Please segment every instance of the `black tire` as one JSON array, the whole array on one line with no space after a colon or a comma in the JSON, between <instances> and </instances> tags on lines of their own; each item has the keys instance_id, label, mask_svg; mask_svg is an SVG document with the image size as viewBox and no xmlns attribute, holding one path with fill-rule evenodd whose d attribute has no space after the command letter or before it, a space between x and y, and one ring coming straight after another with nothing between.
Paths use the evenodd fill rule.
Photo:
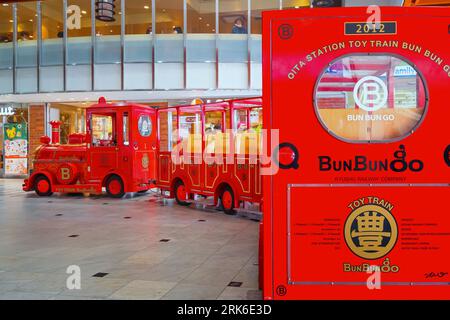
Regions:
<instances>
[{"instance_id":1,"label":"black tire","mask_svg":"<svg viewBox=\"0 0 450 320\"><path fill-rule=\"evenodd\" d=\"M37 177L34 182L34 189L37 195L41 197L48 197L52 195L53 193L51 187L51 183L48 178L42 175ZM39 190L38 185L40 181L46 182L48 185L48 189L44 191L43 190Z\"/></svg>"},{"instance_id":2,"label":"black tire","mask_svg":"<svg viewBox=\"0 0 450 320\"><path fill-rule=\"evenodd\" d=\"M235 215L236 213L236 211L234 209L234 200L235 202L234 194L232 190L229 186L225 186L227 187L224 187L220 196L220 201L221 209L228 215ZM223 198L225 193L229 193L229 196L231 196L231 203L226 207L224 204Z\"/></svg>"},{"instance_id":3,"label":"black tire","mask_svg":"<svg viewBox=\"0 0 450 320\"><path fill-rule=\"evenodd\" d=\"M122 179L119 177L114 175L110 177L109 177L107 181L106 182L106 190L108 195L113 198L122 198L125 194L124 189L124 185ZM119 183L120 185L120 190L115 190L114 186L112 189L111 187L113 183Z\"/></svg>"},{"instance_id":4,"label":"black tire","mask_svg":"<svg viewBox=\"0 0 450 320\"><path fill-rule=\"evenodd\" d=\"M179 205L184 206L188 206L192 203L190 202L185 201L185 199L180 199L178 195L178 188L183 187L184 187L184 185L182 181L177 181L174 187L174 189L175 199L178 204Z\"/></svg>"}]
</instances>

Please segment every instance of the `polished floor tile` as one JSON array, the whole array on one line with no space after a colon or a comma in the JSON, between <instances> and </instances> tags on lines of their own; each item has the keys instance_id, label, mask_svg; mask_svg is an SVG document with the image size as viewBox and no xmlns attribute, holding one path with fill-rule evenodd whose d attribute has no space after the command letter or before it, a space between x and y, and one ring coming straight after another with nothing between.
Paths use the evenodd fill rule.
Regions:
<instances>
[{"instance_id":1,"label":"polished floor tile","mask_svg":"<svg viewBox=\"0 0 450 320\"><path fill-rule=\"evenodd\" d=\"M261 295L258 289L258 223L242 216L228 216L218 211L176 206L172 200L162 200L151 192L144 195L128 195L123 199L112 199L105 196L55 195L48 198L41 198L32 193L21 192L21 180L0 179L0 299L59 299L63 300L80 299L259 299ZM81 289L67 289L67 278L73 275L70 271L71 266L79 267ZM237 288L228 286L231 281L243 283Z\"/></svg>"}]
</instances>

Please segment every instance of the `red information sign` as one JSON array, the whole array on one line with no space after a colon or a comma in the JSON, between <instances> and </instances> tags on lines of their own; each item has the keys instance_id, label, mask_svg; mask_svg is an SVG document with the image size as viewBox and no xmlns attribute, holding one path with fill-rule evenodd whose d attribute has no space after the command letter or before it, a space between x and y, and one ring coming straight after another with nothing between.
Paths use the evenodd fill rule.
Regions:
<instances>
[{"instance_id":1,"label":"red information sign","mask_svg":"<svg viewBox=\"0 0 450 320\"><path fill-rule=\"evenodd\" d=\"M379 20L367 14L366 8L341 8L276 11L263 14L264 123L267 129L279 131L279 146L273 150L272 159L280 164L277 174L264 177L263 259L264 263L263 291L265 299L448 299L450 294L450 210L447 203L450 196L450 180L448 118L448 90L450 82L449 8L406 8L382 7Z\"/></svg>"}]
</instances>

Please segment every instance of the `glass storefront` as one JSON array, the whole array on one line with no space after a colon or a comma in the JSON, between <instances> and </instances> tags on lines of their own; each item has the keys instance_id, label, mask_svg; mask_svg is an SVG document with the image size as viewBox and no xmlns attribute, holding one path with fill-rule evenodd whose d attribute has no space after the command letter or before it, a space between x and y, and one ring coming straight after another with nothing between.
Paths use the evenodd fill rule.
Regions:
<instances>
[{"instance_id":1,"label":"glass storefront","mask_svg":"<svg viewBox=\"0 0 450 320\"><path fill-rule=\"evenodd\" d=\"M3 4L0 9L0 94L9 94L125 90L134 90L255 89L260 90L262 85L261 66L261 29L262 11L305 6L309 1L272 0L76 0L45 0Z\"/></svg>"},{"instance_id":2,"label":"glass storefront","mask_svg":"<svg viewBox=\"0 0 450 320\"><path fill-rule=\"evenodd\" d=\"M28 130L28 106L19 104L0 104L0 177L22 176L27 174L28 170Z\"/></svg>"},{"instance_id":3,"label":"glass storefront","mask_svg":"<svg viewBox=\"0 0 450 320\"><path fill-rule=\"evenodd\" d=\"M47 109L49 121L61 121L60 134L60 144L67 144L69 135L75 133L85 133L86 130L85 125L85 108L91 104L84 103L72 104L54 103L49 104ZM47 132L51 132L50 126L48 123Z\"/></svg>"}]
</instances>

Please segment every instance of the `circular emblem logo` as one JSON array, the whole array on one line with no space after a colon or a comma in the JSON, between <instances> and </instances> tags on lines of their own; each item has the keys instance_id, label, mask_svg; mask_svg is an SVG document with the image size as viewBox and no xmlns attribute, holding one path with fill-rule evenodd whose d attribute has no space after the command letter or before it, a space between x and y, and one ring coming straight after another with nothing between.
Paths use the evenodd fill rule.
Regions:
<instances>
[{"instance_id":1,"label":"circular emblem logo","mask_svg":"<svg viewBox=\"0 0 450 320\"><path fill-rule=\"evenodd\" d=\"M142 158L142 167L145 169L147 169L149 165L149 158L147 154L144 154Z\"/></svg>"},{"instance_id":2,"label":"circular emblem logo","mask_svg":"<svg viewBox=\"0 0 450 320\"><path fill-rule=\"evenodd\" d=\"M450 168L450 145L448 146L447 146L444 152L444 160L448 167L449 166Z\"/></svg>"},{"instance_id":3,"label":"circular emblem logo","mask_svg":"<svg viewBox=\"0 0 450 320\"><path fill-rule=\"evenodd\" d=\"M356 104L362 109L366 111L376 111L380 109L387 104L388 96L388 90L386 85L383 80L377 77L373 76L367 76L360 79L356 84L353 91L353 96Z\"/></svg>"},{"instance_id":4,"label":"circular emblem logo","mask_svg":"<svg viewBox=\"0 0 450 320\"><path fill-rule=\"evenodd\" d=\"M282 40L286 40L290 39L293 35L293 31L294 33L293 27L289 24L281 24L278 29L278 34L279 36Z\"/></svg>"},{"instance_id":5,"label":"circular emblem logo","mask_svg":"<svg viewBox=\"0 0 450 320\"><path fill-rule=\"evenodd\" d=\"M368 204L360 207L351 212L345 223L344 230L344 235L346 243L350 250L356 255L362 258L371 260L381 258L390 252L393 248L397 240L398 232L397 224L392 214L386 209L378 205Z\"/></svg>"}]
</instances>

